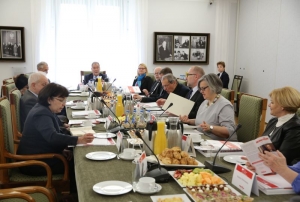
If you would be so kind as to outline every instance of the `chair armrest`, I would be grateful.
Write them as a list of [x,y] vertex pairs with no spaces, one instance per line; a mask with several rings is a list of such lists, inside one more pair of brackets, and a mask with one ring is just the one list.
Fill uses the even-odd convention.
[[15,191],[8,192],[4,191],[3,190],[3,193],[1,189],[0,198],[1,199],[11,199],[15,198],[13,199],[18,198],[23,199],[29,202],[35,202],[35,200],[29,195],[28,194]]
[[20,140],[14,140],[14,144],[19,144],[20,142]]
[[9,163],[0,164],[0,169],[6,169],[17,168],[27,166],[36,165],[44,167],[46,170],[47,176],[47,180],[46,187],[50,189],[52,189],[52,171],[48,164],[45,163],[41,161],[31,160],[27,160],[29,161],[25,161]]
[[29,194],[38,193],[42,193],[47,196],[47,197],[49,200],[49,202],[55,202],[56,200],[56,193],[51,191],[48,189],[44,187],[38,186],[28,186],[24,187],[19,187],[13,188],[3,189],[2,188],[1,193],[3,190],[4,194],[11,194],[18,193],[26,193],[26,195]]
[[43,154],[25,155],[17,155],[9,153],[8,152],[5,156],[8,158],[18,160],[35,160],[46,159],[57,158],[61,160],[63,162],[64,166],[64,173],[63,180],[66,181],[69,179],[69,168],[68,163],[64,156],[60,154],[51,153],[49,154]]

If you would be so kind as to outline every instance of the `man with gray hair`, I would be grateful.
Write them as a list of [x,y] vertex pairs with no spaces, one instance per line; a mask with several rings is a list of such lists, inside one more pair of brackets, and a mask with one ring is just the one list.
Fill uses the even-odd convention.
[[169,74],[164,75],[161,80],[162,86],[164,90],[164,92],[159,98],[156,102],[158,106],[164,105],[164,104],[170,93],[173,93],[178,95],[182,97],[185,97],[189,91],[189,88],[179,83],[178,82],[176,78],[176,77],[169,73]]
[[101,76],[102,80],[105,80],[103,81],[108,82],[108,78],[106,74],[104,74],[100,73],[100,64],[97,62],[93,62],[91,66],[91,69],[92,73],[84,76],[84,80],[83,82],[85,86],[90,80],[97,81],[95,80],[99,77],[97,76]]
[[45,62],[41,62],[37,64],[37,70],[46,73],[44,74],[48,74],[48,72],[49,68],[47,63]]
[[48,84],[48,80],[45,73],[38,71],[40,72],[32,73],[30,76],[28,80],[28,84],[29,88],[20,99],[20,109],[21,123],[23,129],[23,127],[24,123],[29,112],[37,102],[38,100],[38,95],[41,89]]

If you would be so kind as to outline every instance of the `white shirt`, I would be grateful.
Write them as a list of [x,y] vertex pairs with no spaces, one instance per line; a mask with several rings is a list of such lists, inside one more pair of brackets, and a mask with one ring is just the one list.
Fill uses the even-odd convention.
[[220,72],[219,74],[219,78],[220,78],[223,72]]
[[191,94],[189,99],[191,99],[196,92],[197,92],[198,88],[198,86],[196,86],[192,89],[193,91]]
[[281,126],[292,118],[295,114],[294,113],[292,114],[287,114],[283,116],[278,118],[278,122],[276,123],[276,127],[280,127]]

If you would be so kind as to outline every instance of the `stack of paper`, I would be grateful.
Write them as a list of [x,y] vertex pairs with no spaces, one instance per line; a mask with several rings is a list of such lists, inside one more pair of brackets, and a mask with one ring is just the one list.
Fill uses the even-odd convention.
[[82,146],[97,145],[116,145],[115,141],[111,138],[104,139],[94,138],[94,139],[91,143],[83,144],[77,144],[77,146]]
[[[72,102],[74,101],[70,101],[66,103],[67,108],[68,107],[72,106],[76,106],[76,103]],[[84,105],[87,105],[87,101],[84,101]]]
[[92,128],[92,126],[88,126],[84,127],[80,127],[74,128],[70,128],[70,133],[74,136],[79,136],[83,135],[87,133],[91,133],[94,134],[95,132]]
[[[245,143],[239,142],[227,142],[221,150],[218,156],[222,157],[228,155],[242,155],[244,154],[241,148],[241,145]],[[206,140],[207,144],[213,146],[214,150],[211,152],[210,152],[206,150],[201,150],[201,147],[195,146],[195,150],[196,149],[202,154],[206,157],[210,157],[210,155],[215,156],[216,154],[216,153],[224,143],[226,141],[212,140]]]
[[258,176],[257,174],[257,178],[258,186],[261,191],[267,195],[289,194],[295,194],[290,183],[288,182],[278,174],[276,174],[274,175]]
[[[84,123],[82,122],[87,120],[81,120],[75,119],[77,120],[69,120],[68,124],[71,125],[78,125]],[[99,124],[100,122],[100,120],[94,119],[89,119],[89,121],[90,121],[94,124]]]
[[72,111],[72,117],[75,118],[83,118],[89,114],[94,113],[96,115],[101,115],[100,111],[98,110],[91,110],[89,111]]

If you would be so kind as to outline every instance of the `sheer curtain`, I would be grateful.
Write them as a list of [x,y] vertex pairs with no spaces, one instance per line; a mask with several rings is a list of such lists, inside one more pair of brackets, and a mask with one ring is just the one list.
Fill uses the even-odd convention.
[[32,16],[33,44],[34,49],[33,60],[36,64],[40,61],[46,61],[49,65],[49,79],[66,86],[76,86],[80,81],[80,70],[90,70],[91,63],[95,61],[100,63],[101,70],[105,70],[111,80],[117,78],[116,85],[131,85],[137,70],[138,64],[147,60],[147,43],[146,38],[147,28],[147,0],[55,0],[51,1],[43,0],[32,0]]

